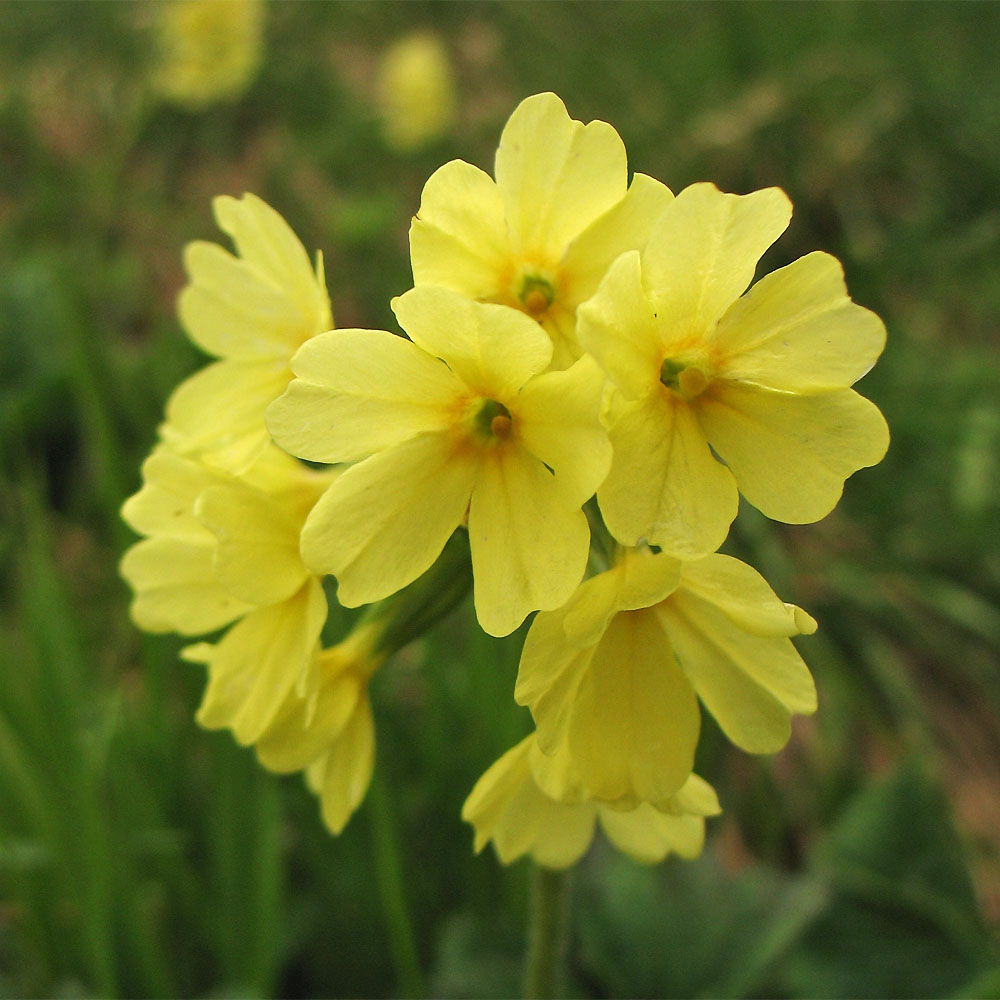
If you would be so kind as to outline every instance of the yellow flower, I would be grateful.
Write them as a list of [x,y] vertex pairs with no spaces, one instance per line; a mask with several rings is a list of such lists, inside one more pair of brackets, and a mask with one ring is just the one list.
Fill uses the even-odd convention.
[[212,201],[218,225],[234,239],[237,257],[212,242],[194,241],[185,248],[184,260],[190,281],[179,296],[179,315],[191,339],[206,352],[221,358],[182,383],[170,397],[161,436],[175,450],[238,473],[267,447],[270,439],[263,421],[265,407],[282,393],[291,377],[289,359],[305,340],[333,326],[320,255],[314,269],[301,242],[277,212],[251,193],[238,200],[224,195]]
[[516,700],[532,709],[541,751],[556,754],[564,744],[589,796],[622,807],[645,801],[660,807],[682,786],[691,772],[700,728],[699,697],[725,733],[740,748],[756,754],[780,750],[790,735],[790,714],[814,712],[817,700],[812,678],[788,636],[815,631],[816,624],[802,609],[782,603],[753,568],[720,553],[682,564],[665,553],[630,550],[611,569],[584,582],[564,608],[537,615],[525,641],[515,691]]
[[412,341],[381,331],[341,330],[323,334],[305,343],[291,362],[297,378],[268,412],[268,427],[284,449],[307,460],[329,463],[358,461],[335,481],[307,519],[301,538],[303,556],[314,571],[338,576],[338,598],[347,608],[380,600],[413,581],[434,563],[451,534],[466,520],[470,537],[477,615],[489,634],[507,635],[534,609],[559,607],[583,577],[589,550],[589,529],[582,507],[606,473],[611,453],[597,416],[604,380],[594,361],[585,357],[566,371],[545,372],[553,347],[538,324],[512,308],[475,302],[441,287],[411,289],[392,303],[397,317]]
[[650,864],[662,860],[670,851],[691,860],[701,852],[704,840],[704,817],[720,813],[714,789],[694,773],[660,810],[644,802],[628,809],[615,809],[585,797],[564,751],[551,758],[539,752],[533,735],[529,735],[495,762],[479,780],[463,806],[462,815],[475,829],[474,847],[477,853],[491,840],[501,861],[506,865],[527,854],[544,867],[561,870],[575,864],[590,845],[597,821],[612,844],[637,861]]
[[393,148],[406,152],[418,149],[439,136],[451,125],[455,110],[455,92],[451,66],[447,51],[439,38],[432,34],[420,32],[409,35],[393,44],[382,56],[377,76],[376,95],[386,141]]
[[270,723],[283,698],[293,689],[306,698],[315,690],[318,640],[328,609],[320,580],[304,567],[298,548],[299,531],[309,509],[329,482],[332,474],[312,472],[272,446],[243,477],[234,477],[159,447],[143,465],[144,485],[122,508],[126,521],[146,537],[130,548],[122,559],[121,572],[135,592],[131,615],[142,629],[198,635],[235,622],[217,643],[190,647],[186,656],[208,664],[210,679],[201,713],[207,725],[227,725],[244,745],[255,741]]
[[657,216],[673,197],[664,185],[639,173],[628,186],[626,152],[618,133],[604,121],[586,124],[570,119],[562,100],[548,92],[524,100],[514,112],[503,131],[496,156],[495,181],[478,168],[458,159],[445,164],[428,179],[409,235],[414,284],[447,287],[481,301],[501,303],[518,308],[539,321],[554,343],[552,367],[566,368],[582,354],[576,335],[576,307],[594,292],[608,267],[623,251],[642,248]]
[[[295,691],[288,692],[268,727],[257,740],[255,748],[259,760],[268,769],[282,774],[304,770],[311,789],[320,797],[323,819],[332,833],[338,834],[362,801],[371,779],[374,763],[374,724],[368,692],[368,681],[385,657],[376,650],[380,633],[379,626],[368,624],[359,627],[339,644],[320,653],[317,662],[318,683],[314,697],[304,698]],[[211,728],[212,718],[203,706],[198,720]]]
[[613,465],[597,497],[607,526],[619,541],[630,546],[642,539],[683,557],[713,552],[724,539],[737,510],[737,489],[766,516],[793,524],[820,520],[836,505],[848,475],[882,460],[888,445],[888,430],[878,408],[849,388],[871,368],[884,346],[885,330],[877,316],[848,299],[839,262],[824,253],[812,253],[761,279],[744,297],[760,256],[787,226],[792,209],[785,194],[774,187],[744,196],[724,194],[708,183],[686,188],[663,212],[642,252],[627,252],[614,263],[594,297],[579,309],[578,333],[581,343],[599,362],[616,389],[606,416],[614,451]]
[[164,97],[178,104],[197,109],[218,101],[238,98],[256,74],[261,58],[263,28],[265,8],[262,0],[170,0],[158,9],[159,57],[153,84]]

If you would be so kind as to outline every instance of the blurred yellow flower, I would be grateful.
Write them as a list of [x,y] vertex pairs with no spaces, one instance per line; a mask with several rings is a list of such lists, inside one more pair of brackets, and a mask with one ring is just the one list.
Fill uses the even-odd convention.
[[427,180],[409,235],[414,284],[447,287],[481,301],[501,303],[522,310],[541,324],[553,342],[552,367],[565,369],[582,355],[576,335],[576,307],[594,292],[611,263],[624,251],[643,247],[655,220],[673,196],[664,184],[637,173],[629,187],[626,151],[619,135],[607,122],[595,121],[585,125],[570,118],[562,101],[554,94],[546,93],[527,98],[519,105],[504,128],[496,156],[495,181],[475,166],[457,159],[442,166]]
[[450,127],[454,119],[456,98],[451,62],[445,46],[437,36],[423,31],[400,39],[381,56],[376,83],[376,100],[386,141],[392,147],[403,152],[419,149],[438,137]]
[[686,558],[714,551],[724,539],[737,510],[738,490],[768,517],[791,523],[816,522],[836,505],[848,475],[882,460],[888,446],[888,429],[879,409],[849,387],[871,368],[884,346],[885,328],[877,316],[848,299],[839,262],[825,253],[812,253],[761,279],[743,298],[761,255],[788,225],[792,208],[785,194],[774,187],[743,196],[722,193],[711,184],[696,184],[682,191],[663,211],[644,249],[623,254],[609,270],[596,294],[579,308],[579,340],[600,364],[616,388],[605,416],[614,449],[612,468],[597,497],[606,524],[618,541],[632,546],[642,539]]
[[546,372],[553,346],[538,324],[513,308],[478,303],[443,288],[423,287],[412,289],[392,302],[397,318],[412,340],[383,331],[338,330],[311,339],[292,358],[295,379],[268,411],[268,425],[276,441],[291,454],[321,463],[358,462],[341,474],[311,513],[302,532],[302,553],[314,571],[338,576],[338,600],[348,608],[386,598],[430,568],[454,530],[467,521],[472,555],[476,610],[481,626],[493,636],[511,633],[533,609],[560,607],[581,580],[588,558],[590,532],[582,507],[605,476],[611,453],[598,415],[604,380],[595,362],[585,357],[566,371]]
[[475,829],[474,846],[477,854],[491,839],[500,860],[506,865],[527,854],[547,869],[565,869],[576,863],[590,845],[597,821],[614,846],[641,863],[656,863],[672,852],[691,860],[699,855],[704,841],[704,817],[721,812],[714,790],[702,779],[692,773],[681,788],[658,809],[644,802],[630,808],[616,809],[586,797],[563,750],[552,758],[539,752],[534,735],[529,735],[495,762],[479,780],[463,806],[462,815]]
[[120,571],[136,593],[131,608],[135,623],[149,631],[197,635],[232,625],[218,642],[190,647],[187,656],[209,665],[209,682],[200,714],[206,725],[230,727],[241,744],[253,743],[269,727],[284,698],[293,691],[305,699],[315,696],[318,641],[328,610],[320,580],[306,569],[299,554],[299,533],[305,517],[334,474],[311,471],[273,446],[240,478],[177,455],[161,445],[143,464],[144,486],[123,506],[123,518],[145,537],[125,552]]
[[154,88],[168,100],[195,109],[220,101],[235,99],[243,93],[257,72],[262,55],[265,6],[263,0],[168,0],[157,8],[158,58],[153,77]]
[[532,709],[540,750],[556,755],[564,745],[589,797],[626,808],[645,801],[661,809],[691,774],[700,728],[699,699],[734,743],[751,753],[772,753],[783,747],[790,734],[790,714],[814,712],[817,700],[812,677],[788,637],[814,631],[817,625],[802,609],[780,602],[760,575],[737,559],[717,554],[683,564],[664,553],[630,549],[610,570],[586,581],[562,609],[537,614],[526,638],[515,689],[516,700]]
[[237,256],[215,244],[198,240],[185,247],[184,262],[190,280],[178,299],[180,318],[194,344],[220,359],[181,383],[169,399],[161,437],[176,451],[238,473],[268,447],[270,438],[264,423],[264,408],[282,393],[292,376],[288,362],[303,341],[334,326],[319,254],[314,269],[304,248],[287,223],[276,211],[251,193],[239,199],[221,195],[212,201],[217,224],[234,239]]

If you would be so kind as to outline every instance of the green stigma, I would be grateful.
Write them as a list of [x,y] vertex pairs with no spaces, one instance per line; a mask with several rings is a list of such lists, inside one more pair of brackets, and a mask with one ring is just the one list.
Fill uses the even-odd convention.
[[485,399],[475,417],[475,427],[484,437],[498,439],[506,439],[510,433],[512,422],[509,410],[501,403],[492,399]]
[[551,283],[547,279],[537,276],[525,276],[519,294],[519,299],[529,313],[536,316],[544,313],[555,298],[555,291]]
[[661,366],[660,380],[663,385],[685,399],[689,400],[701,394],[707,387],[709,383],[709,377],[702,366],[682,360],[666,357]]

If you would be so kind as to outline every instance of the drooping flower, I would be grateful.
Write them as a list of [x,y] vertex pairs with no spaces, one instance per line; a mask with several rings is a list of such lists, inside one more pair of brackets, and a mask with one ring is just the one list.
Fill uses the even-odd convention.
[[734,744],[751,753],[776,753],[790,736],[790,715],[815,711],[816,695],[812,677],[788,637],[814,631],[817,624],[801,609],[781,602],[752,567],[719,553],[689,562],[639,549],[624,552],[612,569],[586,580],[563,608],[537,615],[525,640],[515,691],[515,700],[530,707],[536,723],[539,746],[545,753],[558,753],[564,744],[588,796],[613,805],[632,806],[644,801],[660,808],[684,783],[691,772],[700,728],[699,698]]
[[724,539],[737,510],[737,490],[768,517],[791,523],[808,523],[822,518],[836,505],[848,475],[882,460],[888,445],[888,429],[879,410],[849,387],[870,369],[884,346],[885,328],[877,316],[848,299],[839,262],[825,253],[812,253],[759,280],[744,296],[760,256],[787,226],[792,210],[786,195],[774,187],[743,196],[722,193],[709,183],[686,188],[665,209],[643,249],[622,255],[609,270],[596,294],[579,309],[579,342],[596,358],[616,388],[606,415],[614,451],[613,465],[597,496],[607,526],[621,543],[632,546],[642,539],[686,558],[714,551]]
[[399,39],[381,57],[377,78],[376,99],[386,141],[392,147],[402,152],[417,150],[437,138],[451,126],[455,111],[455,87],[450,59],[443,43],[436,35],[425,32],[417,32]]
[[[386,657],[378,648],[380,626],[362,623],[340,643],[319,653],[317,660],[317,687],[313,696],[305,699],[295,689],[286,693],[270,724],[255,742],[255,751],[263,766],[278,773],[304,772],[309,786],[320,797],[322,817],[332,833],[339,834],[364,797],[373,774],[375,747],[374,719],[368,693],[369,680]],[[227,725],[228,712],[213,702],[211,688],[199,712],[199,721],[208,728]]]
[[656,863],[672,852],[690,860],[700,854],[704,840],[704,818],[721,812],[713,788],[695,774],[659,809],[643,802],[631,808],[616,809],[587,797],[564,750],[551,757],[539,752],[534,735],[530,735],[498,759],[479,780],[463,806],[462,817],[474,826],[477,854],[491,840],[501,861],[506,865],[528,854],[541,866],[560,870],[575,864],[589,847],[598,821],[611,843],[638,862]]
[[479,168],[457,159],[439,168],[426,183],[409,235],[414,284],[444,286],[481,301],[511,305],[539,321],[553,342],[552,367],[563,369],[577,360],[582,352],[576,336],[576,307],[592,295],[611,263],[623,252],[643,246],[657,217],[673,196],[660,182],[638,173],[628,185],[626,152],[619,134],[606,122],[594,121],[586,125],[570,118],[561,99],[547,92],[527,98],[515,110],[502,133],[495,164],[495,181]]
[[334,474],[311,471],[272,446],[239,478],[176,454],[161,445],[143,465],[144,485],[123,507],[124,519],[145,537],[125,552],[120,570],[135,592],[132,615],[142,629],[196,635],[231,626],[215,644],[201,643],[188,655],[209,666],[209,682],[203,710],[214,723],[229,726],[240,743],[251,744],[266,730],[283,699],[291,690],[308,699],[316,687],[316,658],[327,607],[320,580],[306,569],[299,554],[298,535],[305,517]]
[[314,571],[338,576],[340,603],[351,607],[383,599],[417,578],[434,563],[451,534],[467,521],[471,549],[477,614],[484,629],[495,636],[510,633],[533,610],[562,605],[582,578],[588,557],[589,529],[582,507],[605,475],[611,453],[597,415],[604,381],[594,361],[585,357],[567,370],[546,372],[553,346],[538,324],[510,307],[477,303],[444,288],[420,287],[394,300],[395,314],[412,341],[381,331],[339,330],[313,338],[293,357],[294,382],[268,412],[268,425],[277,442],[292,454],[318,463],[358,462],[341,474],[308,517],[301,538],[303,556]]
[[265,8],[263,0],[169,0],[157,8],[158,51],[153,83],[156,90],[170,101],[197,110],[218,101],[235,99],[243,93],[257,72],[261,60]]
[[270,439],[264,424],[264,408],[282,393],[292,376],[289,359],[305,340],[334,326],[319,254],[314,269],[303,246],[282,217],[258,197],[246,193],[240,200],[224,195],[213,200],[213,209],[218,225],[234,239],[236,255],[213,243],[194,241],[185,248],[184,261],[191,282],[182,290],[178,305],[181,320],[193,342],[219,359],[181,383],[168,401],[166,422],[159,431],[174,450],[238,473],[268,447]]

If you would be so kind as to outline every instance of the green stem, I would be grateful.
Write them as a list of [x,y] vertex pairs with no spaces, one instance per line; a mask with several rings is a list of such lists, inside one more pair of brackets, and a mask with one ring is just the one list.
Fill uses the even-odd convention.
[[377,768],[368,793],[374,853],[375,878],[388,934],[390,954],[397,979],[399,996],[411,998],[424,997],[426,992],[410,911],[406,897],[402,860],[396,823],[388,793]]
[[534,869],[531,893],[529,934],[526,960],[524,997],[528,1000],[550,1000],[558,995],[568,940],[568,908],[570,877],[568,871],[557,871],[538,866]]

